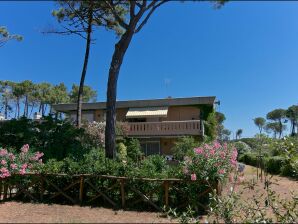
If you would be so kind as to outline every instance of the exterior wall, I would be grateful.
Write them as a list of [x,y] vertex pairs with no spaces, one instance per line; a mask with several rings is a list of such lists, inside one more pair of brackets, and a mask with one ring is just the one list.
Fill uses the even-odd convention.
[[173,107],[169,107],[168,114],[169,115],[165,118],[162,118],[162,121],[176,121],[195,120],[199,120],[200,118],[200,110],[198,107],[190,106],[171,106]]
[[[129,109],[123,108],[121,108],[116,110],[116,117],[117,121],[125,121],[125,117],[128,110]],[[95,113],[95,121],[100,122],[106,121],[105,120],[105,110],[96,110]]]
[[[95,120],[95,111],[83,111],[82,114],[82,121],[86,121],[91,122]],[[77,117],[75,110],[73,113],[72,111],[69,115],[69,117],[72,121],[76,121],[76,115]]]
[[[147,118],[147,122],[151,122],[170,121],[178,121],[195,120],[199,120],[200,118],[200,109],[194,106],[170,106],[168,110],[168,116],[165,118]],[[117,121],[125,121],[126,119],[126,114],[128,110],[128,108],[120,108],[116,110],[116,113]],[[95,113],[95,121],[101,122],[104,121],[105,117],[104,112],[105,114],[105,110],[96,110]]]

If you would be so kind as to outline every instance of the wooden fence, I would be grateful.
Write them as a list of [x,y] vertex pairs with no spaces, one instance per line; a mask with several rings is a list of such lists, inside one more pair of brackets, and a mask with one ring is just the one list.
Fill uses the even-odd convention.
[[[187,207],[190,195],[186,195],[182,188],[195,182],[178,179],[162,179],[140,178],[133,178],[102,175],[93,175],[89,174],[81,175],[53,174],[33,174],[31,173],[23,175],[16,175],[0,180],[0,202],[3,201],[16,199],[50,203],[67,203],[85,205],[92,205],[96,204],[102,206],[110,206],[116,209],[121,208],[144,208],[144,206],[151,207],[161,212],[163,206],[170,207]],[[200,183],[202,188],[196,196],[199,198],[206,198],[211,190],[216,189],[219,194],[221,191],[219,182],[209,185],[204,182]],[[203,200],[197,203],[206,210],[206,205]],[[139,204],[142,203],[143,207]]]

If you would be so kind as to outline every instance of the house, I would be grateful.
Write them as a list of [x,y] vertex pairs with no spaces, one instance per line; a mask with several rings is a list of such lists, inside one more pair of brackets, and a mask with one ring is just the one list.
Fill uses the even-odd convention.
[[[171,98],[160,99],[142,100],[116,101],[116,121],[126,122],[128,126],[128,131],[127,136],[131,138],[135,138],[139,139],[142,147],[146,155],[157,154],[171,155],[172,151],[171,150],[178,137],[185,136],[192,136],[196,138],[202,138],[204,135],[204,129],[203,120],[206,120],[209,113],[213,111],[215,100],[214,96],[208,97]],[[105,121],[106,102],[97,102],[95,103],[84,103],[82,107],[82,119],[92,122],[92,121],[103,122]],[[56,111],[66,113],[71,119],[76,120],[76,104],[58,104],[52,106]]]

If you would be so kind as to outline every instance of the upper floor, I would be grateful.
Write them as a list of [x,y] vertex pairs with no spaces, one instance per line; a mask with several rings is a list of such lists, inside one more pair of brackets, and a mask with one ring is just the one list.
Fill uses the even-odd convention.
[[[201,121],[207,118],[209,112],[213,109],[215,97],[191,97],[189,98],[172,98],[148,100],[118,101],[116,104],[116,120],[120,122],[125,122],[128,126],[128,136],[134,137],[167,136],[196,135],[204,135],[204,129]],[[97,103],[84,103],[83,106],[82,119],[89,121],[105,122],[106,116],[106,107],[104,102],[99,102]],[[59,104],[53,106],[56,111],[67,113],[71,119],[76,120],[76,104]]]

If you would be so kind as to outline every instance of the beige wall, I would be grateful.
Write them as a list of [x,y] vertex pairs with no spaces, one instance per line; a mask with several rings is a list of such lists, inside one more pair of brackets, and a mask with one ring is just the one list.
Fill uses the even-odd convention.
[[[124,121],[125,119],[126,114],[128,110],[129,109],[124,108],[120,108],[116,110],[116,117],[117,121]],[[105,119],[105,110],[96,110],[95,113],[95,121],[99,122],[103,122]]]
[[[173,121],[194,120],[199,120],[200,118],[200,109],[196,107],[186,106],[170,106],[168,110],[168,116],[165,118],[148,118],[147,120],[148,122],[169,121]],[[126,114],[128,110],[128,108],[120,108],[116,110],[117,116],[117,121],[125,121]],[[95,121],[104,121],[104,110],[96,110],[95,113]]]
[[168,114],[167,118],[164,118],[161,120],[166,121],[174,121],[193,120],[199,120],[200,118],[200,109],[196,107],[186,106],[172,106],[174,107],[169,107]]

